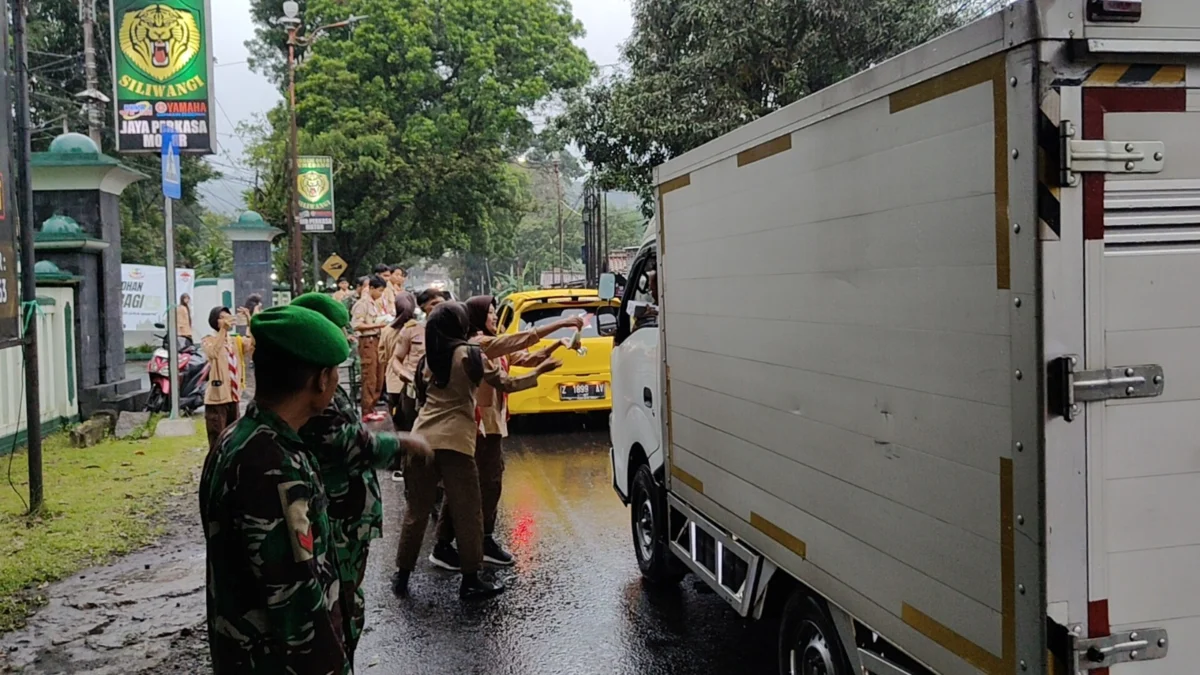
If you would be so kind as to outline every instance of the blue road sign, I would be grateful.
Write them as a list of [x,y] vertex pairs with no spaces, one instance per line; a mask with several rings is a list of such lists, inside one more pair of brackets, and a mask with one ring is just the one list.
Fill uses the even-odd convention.
[[177,133],[172,128],[164,128],[162,135],[162,185],[163,193],[166,197],[177,200],[182,198],[181,164]]

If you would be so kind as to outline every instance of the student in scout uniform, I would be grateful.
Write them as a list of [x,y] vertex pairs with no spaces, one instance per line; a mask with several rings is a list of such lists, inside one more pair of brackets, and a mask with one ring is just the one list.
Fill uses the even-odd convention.
[[340,278],[337,283],[337,289],[333,294],[333,299],[342,302],[348,297],[353,296],[353,291],[350,287],[350,281],[345,278]]
[[[399,380],[400,387],[391,402],[393,424],[396,431],[411,431],[417,416],[417,406],[415,386],[415,373],[417,365],[424,356],[425,322],[414,317],[407,321],[395,335],[395,341],[388,355],[388,380],[394,376]],[[445,300],[440,293],[432,289],[425,289],[416,296],[415,301],[425,316]],[[397,466],[392,476],[393,481],[402,480],[403,471],[401,466]],[[431,515],[437,520],[438,507],[436,505]],[[436,503],[440,506],[441,500],[440,493]]]
[[[332,540],[337,553],[347,658],[353,665],[355,650],[365,624],[365,600],[362,587],[371,539],[381,538],[383,521],[382,496],[375,470],[386,468],[401,454],[418,454],[428,461],[431,453],[422,438],[408,434],[372,433],[363,426],[348,394],[339,386],[330,405],[301,428],[300,435],[307,448],[316,459],[329,501],[328,512],[332,528]],[[290,304],[316,311],[337,326],[349,329],[350,315],[342,304],[322,293],[308,293],[298,297]]]
[[379,300],[384,314],[391,314],[395,301],[395,290],[392,285],[391,280],[393,270],[389,265],[380,263],[376,265],[374,269],[374,274],[385,282],[383,295]]
[[338,386],[338,366],[350,355],[344,332],[318,313],[305,308],[287,306],[266,310],[252,317],[251,326],[257,342],[253,360],[260,377],[255,398],[243,418],[225,432],[206,459],[200,483],[200,508],[206,543],[208,636],[214,675],[274,675],[282,673],[348,675],[353,670],[345,651],[338,578],[325,490],[318,471],[298,433],[305,424],[328,407]]
[[[475,444],[475,459],[479,476],[484,526],[483,552],[485,562],[501,566],[511,566],[516,560],[494,537],[504,469],[502,441],[508,434],[507,395],[483,381],[476,392],[478,428]],[[566,318],[529,330],[497,336],[495,301],[492,296],[477,296],[469,299],[465,304],[471,326],[472,342],[480,345],[484,357],[490,366],[508,373],[511,366],[534,368],[550,359],[555,351],[566,345],[565,341],[557,341],[533,353],[525,351],[555,332],[567,329],[581,330],[584,324],[582,316]],[[453,544],[455,537],[453,520],[443,511],[438,521],[437,542],[429,557],[431,564],[454,571],[460,567],[459,555]]]
[[208,363],[208,378],[204,401],[205,413],[205,422],[210,452],[224,430],[238,420],[240,412],[239,407],[244,384],[242,362],[239,353],[240,345],[229,338],[235,323],[234,316],[227,307],[217,307],[210,311],[209,324],[216,333],[205,337],[201,343],[201,349]]
[[177,334],[179,338],[186,340],[186,344],[190,345],[194,344],[192,327],[191,296],[185,292],[180,297],[178,306],[176,312]]
[[406,427],[403,423],[402,410],[403,395],[407,382],[403,370],[403,361],[394,358],[402,336],[407,327],[411,332],[420,324],[415,320],[416,300],[408,291],[397,294],[395,313],[397,317],[389,326],[383,329],[381,340],[381,357],[385,364],[386,389],[388,393],[388,406],[393,420],[394,428],[398,431],[411,431],[411,421]]
[[460,597],[467,599],[490,597],[503,591],[503,584],[479,576],[483,560],[483,519],[478,472],[474,457],[477,428],[475,392],[482,381],[505,393],[534,388],[540,375],[552,371],[562,364],[549,359],[528,374],[518,378],[511,378],[484,358],[478,346],[469,343],[470,325],[465,308],[460,303],[444,303],[433,310],[426,324],[426,359],[418,374],[418,394],[422,401],[413,432],[423,435],[434,451],[433,461],[427,464],[410,458],[405,467],[406,504],[396,559],[397,570],[392,581],[393,592],[400,596],[408,595],[408,580],[419,556],[422,540],[436,497],[439,480],[444,485],[447,508],[453,520],[458,541],[462,575]]
[[393,265],[391,268],[392,272],[390,278],[390,282],[397,297],[406,291],[407,277],[407,272],[401,265]]
[[364,421],[371,422],[386,419],[384,415],[375,412],[375,408],[383,388],[384,364],[380,357],[380,335],[384,324],[384,314],[379,303],[387,283],[377,275],[368,281],[369,291],[356,302],[352,311],[352,326],[357,335],[362,374],[361,408]]

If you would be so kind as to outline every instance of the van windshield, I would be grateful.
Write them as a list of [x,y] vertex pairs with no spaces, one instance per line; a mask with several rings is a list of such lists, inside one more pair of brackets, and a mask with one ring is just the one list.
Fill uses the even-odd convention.
[[[518,318],[519,324],[519,330],[523,331],[548,325],[558,320],[575,316],[583,316],[585,323],[581,338],[600,337],[597,325],[595,313],[605,305],[599,304],[567,307],[532,308],[522,311]],[[548,336],[548,339],[562,339],[572,336],[572,329],[561,329]]]

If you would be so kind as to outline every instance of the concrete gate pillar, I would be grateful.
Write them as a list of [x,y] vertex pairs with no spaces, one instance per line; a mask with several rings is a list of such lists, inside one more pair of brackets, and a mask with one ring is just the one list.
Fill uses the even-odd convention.
[[264,308],[272,306],[272,242],[283,231],[267,224],[260,214],[253,211],[247,211],[223,229],[232,246],[234,261],[234,301],[237,306],[243,304],[249,295],[256,293],[262,296]]
[[83,134],[67,133],[55,138],[46,152],[33,153],[31,159],[34,196],[34,221],[43,225],[34,242],[39,259],[51,262],[66,273],[79,277],[76,293],[76,324],[80,413],[85,419],[98,409],[136,409],[143,402],[140,378],[127,378],[122,323],[120,194],[132,183],[147,176],[100,152],[94,142]]

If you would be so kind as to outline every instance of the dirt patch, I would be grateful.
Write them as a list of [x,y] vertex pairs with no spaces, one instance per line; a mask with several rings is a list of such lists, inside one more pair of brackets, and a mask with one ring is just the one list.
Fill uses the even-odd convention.
[[153,518],[154,526],[165,534],[155,543],[108,565],[87,569],[41,590],[46,606],[29,619],[25,628],[0,637],[0,672],[66,675],[124,675],[128,673],[199,673],[207,671],[207,640],[204,631],[205,607],[205,554],[195,494],[198,471],[187,489],[178,490]]

